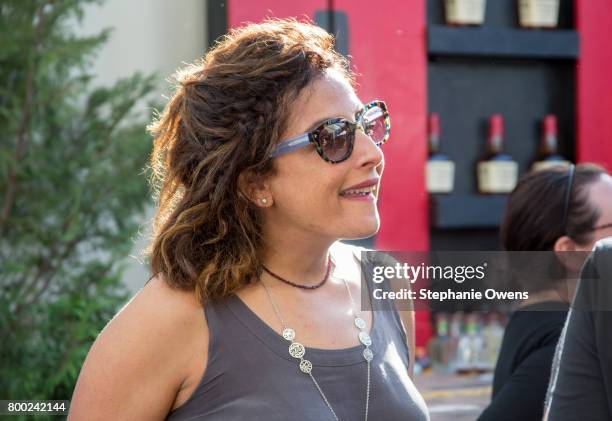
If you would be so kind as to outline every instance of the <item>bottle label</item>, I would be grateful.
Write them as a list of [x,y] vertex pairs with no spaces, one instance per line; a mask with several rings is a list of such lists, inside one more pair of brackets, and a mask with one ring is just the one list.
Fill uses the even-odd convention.
[[569,166],[570,162],[566,160],[550,160],[546,161],[540,161],[534,162],[532,166],[532,170],[535,171],[543,170],[556,166],[562,165]]
[[526,27],[556,27],[558,23],[559,5],[559,0],[520,0],[519,5],[520,25]]
[[455,165],[453,161],[428,161],[426,167],[426,187],[428,192],[433,193],[448,193],[453,190],[454,182]]
[[446,0],[445,4],[446,12],[446,17],[447,23],[456,24],[482,24],[484,20],[485,8],[486,0]]
[[518,164],[514,161],[486,161],[478,163],[477,171],[478,179],[479,191],[483,193],[507,193],[513,190],[516,185],[518,176]]

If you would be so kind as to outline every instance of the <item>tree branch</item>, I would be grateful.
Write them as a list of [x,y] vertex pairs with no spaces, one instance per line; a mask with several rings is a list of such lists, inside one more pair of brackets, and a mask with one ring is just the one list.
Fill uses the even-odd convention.
[[28,131],[32,107],[33,98],[34,80],[36,69],[36,55],[39,51],[42,44],[42,35],[44,23],[44,15],[43,10],[46,4],[42,4],[38,9],[36,13],[38,20],[35,30],[34,43],[34,55],[30,61],[26,81],[26,93],[21,112],[21,120],[19,126],[15,151],[15,162],[10,171],[7,184],[6,192],[0,213],[0,235],[3,235],[8,220],[13,207],[18,186],[17,173],[17,169],[25,150],[28,140],[29,135]]
[[[48,288],[52,279],[61,267],[64,260],[73,252],[77,245],[88,237],[89,233],[85,232],[69,242],[65,246],[64,252],[59,256],[55,253],[59,250],[58,242],[53,243],[51,254],[47,259],[43,259],[42,263],[33,279],[28,283],[28,287],[23,289],[27,295],[20,297],[14,311],[17,315],[22,309],[31,305],[38,301],[42,295]],[[35,295],[28,300],[26,300],[29,291],[31,296],[40,278],[46,273],[48,273],[41,288]],[[93,209],[107,192],[106,190],[97,192],[99,193],[90,204],[90,208]],[[71,219],[67,218],[63,225],[62,232],[70,225]],[[52,265],[52,261],[59,259],[56,265]],[[89,216],[94,212],[83,212]]]

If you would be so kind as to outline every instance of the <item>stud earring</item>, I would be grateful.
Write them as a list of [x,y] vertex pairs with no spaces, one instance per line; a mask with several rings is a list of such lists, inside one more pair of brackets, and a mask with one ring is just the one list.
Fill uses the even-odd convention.
[[265,198],[260,198],[261,203],[266,204],[267,204],[267,199]]

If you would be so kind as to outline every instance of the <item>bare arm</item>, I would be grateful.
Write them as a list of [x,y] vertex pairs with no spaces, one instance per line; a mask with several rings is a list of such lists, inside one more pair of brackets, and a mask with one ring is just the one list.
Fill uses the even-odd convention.
[[178,392],[187,376],[190,365],[194,358],[206,359],[208,333],[203,311],[192,293],[171,290],[160,278],[154,278],[113,318],[100,334],[92,346],[81,370],[73,395],[68,419],[72,421],[119,420],[163,420],[172,407]]
[[398,312],[402,326],[406,335],[407,342],[407,346],[409,353],[409,376],[413,379],[415,356],[416,349],[415,344],[415,319],[414,310],[398,310]]

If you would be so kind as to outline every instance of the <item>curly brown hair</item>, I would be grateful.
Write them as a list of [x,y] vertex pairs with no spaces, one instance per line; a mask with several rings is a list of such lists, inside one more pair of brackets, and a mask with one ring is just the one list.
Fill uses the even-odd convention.
[[275,174],[270,154],[284,132],[288,121],[290,106],[304,88],[329,69],[339,70],[351,84],[354,79],[345,58],[335,52],[333,36],[315,25],[290,19],[275,19],[234,29],[213,46],[201,61],[178,72],[176,76],[178,83],[174,94],[162,113],[149,127],[154,139],[154,147],[150,159],[150,181],[158,208],[152,221],[153,235],[145,253],[149,255],[152,274],[162,273],[170,286],[196,292],[201,303],[225,297],[257,279],[262,269],[261,255],[263,243],[261,234],[262,220],[257,207],[239,187],[239,176],[246,173],[251,181]]

